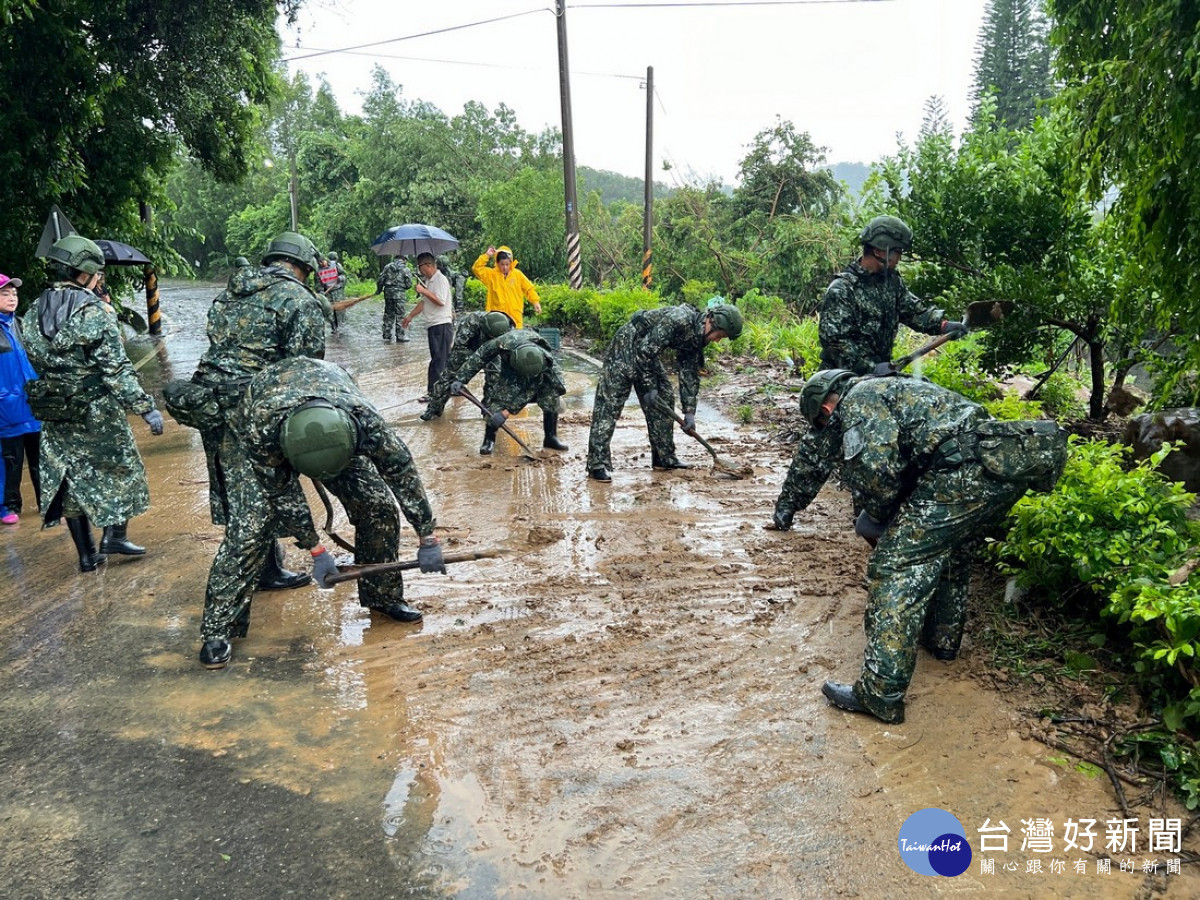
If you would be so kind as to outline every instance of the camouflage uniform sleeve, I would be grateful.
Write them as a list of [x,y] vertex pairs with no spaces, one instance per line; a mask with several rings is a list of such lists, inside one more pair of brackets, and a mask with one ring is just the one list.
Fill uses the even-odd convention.
[[80,311],[82,331],[94,340],[89,349],[88,354],[93,365],[106,387],[124,408],[140,415],[156,408],[151,396],[142,389],[135,375],[133,367],[121,342],[115,317],[97,305],[92,305]]
[[677,342],[677,322],[669,316],[663,316],[647,331],[637,339],[634,350],[634,365],[636,376],[641,382],[641,386],[644,390],[653,387],[653,381],[646,378],[649,373],[662,366],[660,358],[663,351]]
[[326,320],[321,303],[309,297],[298,298],[295,311],[291,317],[286,338],[286,346],[291,356],[304,356],[323,360],[325,353],[325,330]]
[[549,379],[553,385],[555,390],[560,396],[566,393],[567,389],[564,374],[557,360],[550,356],[551,365],[548,374]]
[[384,292],[385,280],[384,273],[387,271],[385,266],[376,277],[376,293],[378,294]]
[[308,502],[303,490],[298,473],[284,460],[278,441],[279,420],[275,419],[261,424],[247,419],[240,409],[230,424],[241,434],[249,463],[276,516],[287,532],[295,537],[302,548],[311,549],[320,543]]
[[406,519],[421,538],[433,534],[434,520],[432,510],[409,449],[405,444],[378,416],[359,410],[357,414],[366,434],[362,445],[366,454],[375,466],[395,497]]
[[932,335],[940,334],[945,315],[944,309],[928,307],[924,301],[902,286],[902,293],[898,304],[899,320],[908,327],[919,332]]
[[461,381],[464,385],[468,382],[494,358],[500,353],[500,345],[494,339],[486,342],[466,360],[454,376],[454,380]]
[[838,429],[811,429],[802,436],[798,443],[780,494],[775,505],[776,512],[792,513],[804,510],[817,495],[834,470],[837,461],[838,441]]
[[899,453],[900,423],[881,395],[873,393],[855,397],[855,422],[847,424],[844,438],[846,475],[857,501],[879,522],[889,522],[906,491],[905,478],[906,464]]
[[697,407],[700,382],[700,372],[704,361],[703,349],[680,351],[677,355],[677,366],[679,378],[680,401],[683,414],[695,413]]
[[855,328],[856,305],[853,286],[843,279],[839,278],[831,283],[824,296],[820,307],[818,336],[821,349],[821,369],[842,368],[861,374],[870,373],[874,368],[876,360],[866,358],[861,348],[852,338]]

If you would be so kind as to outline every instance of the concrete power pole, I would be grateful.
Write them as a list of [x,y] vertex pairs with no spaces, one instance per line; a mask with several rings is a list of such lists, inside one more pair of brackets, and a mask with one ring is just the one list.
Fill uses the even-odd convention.
[[653,99],[654,95],[653,78],[653,67],[648,66],[646,80],[647,103],[646,112],[646,139],[645,162],[643,245],[642,278],[643,288],[650,290],[652,283],[652,237],[653,193]]
[[578,220],[575,160],[568,62],[566,22],[566,0],[557,0],[556,7],[562,118],[566,219],[566,236],[568,271],[570,287],[577,290],[582,287],[582,277]]

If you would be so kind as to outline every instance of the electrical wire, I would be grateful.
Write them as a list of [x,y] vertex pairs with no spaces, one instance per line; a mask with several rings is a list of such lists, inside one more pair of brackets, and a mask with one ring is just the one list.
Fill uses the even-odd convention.
[[571,5],[571,9],[591,8],[595,9],[614,8],[634,9],[643,8],[676,8],[790,6],[840,4],[878,2],[894,2],[894,0],[710,0],[710,2],[687,2],[680,0],[677,2],[619,3],[576,3]]

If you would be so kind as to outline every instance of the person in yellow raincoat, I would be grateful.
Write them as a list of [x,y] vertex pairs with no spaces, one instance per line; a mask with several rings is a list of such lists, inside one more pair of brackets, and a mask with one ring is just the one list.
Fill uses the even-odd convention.
[[[527,299],[537,314],[541,313],[540,298],[530,280],[522,272],[518,271],[510,248],[506,246],[499,247],[489,246],[486,252],[478,257],[472,267],[472,273],[487,287],[486,312],[497,311],[506,313],[513,320],[515,328],[522,328],[524,304]],[[489,267],[486,262],[495,257],[495,267]]]

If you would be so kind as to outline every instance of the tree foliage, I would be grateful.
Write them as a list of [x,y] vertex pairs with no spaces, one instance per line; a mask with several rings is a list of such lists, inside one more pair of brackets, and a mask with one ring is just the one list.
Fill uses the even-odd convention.
[[971,96],[973,103],[973,117],[978,115],[982,101],[990,94],[995,97],[995,118],[1001,125],[1013,129],[1029,127],[1039,113],[1039,104],[1053,96],[1054,92],[1046,20],[1036,0],[988,0],[976,49],[975,68]]
[[1200,245],[1200,88],[1200,6],[1190,0],[1050,0],[1058,68],[1065,81],[1062,107],[1072,118],[1076,171],[1093,200],[1099,201],[1112,191],[1117,195],[1111,211],[1121,244],[1128,250],[1127,282],[1157,287],[1152,296],[1133,289],[1123,292],[1115,312],[1123,325],[1132,330],[1149,327],[1161,334],[1176,334],[1184,356],[1175,374],[1200,366],[1200,303],[1200,275],[1192,248]]
[[259,105],[269,97],[276,81],[270,65],[279,53],[274,0],[196,0],[190,3],[149,4],[132,0],[47,0],[36,4],[7,2],[2,9],[5,26],[0,32],[0,82],[4,89],[4,140],[0,150],[0,182],[5,214],[0,230],[9,266],[29,277],[39,272],[32,255],[51,204],[57,203],[84,234],[130,240],[157,257],[164,248],[158,232],[139,224],[139,201],[156,202],[161,196],[160,183],[181,148],[201,165],[222,179],[235,179],[245,172]]

